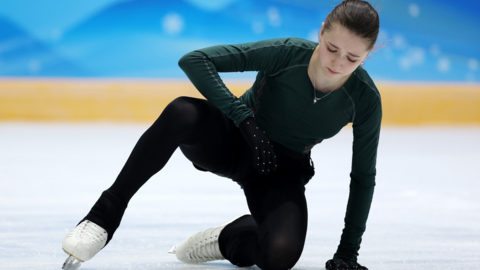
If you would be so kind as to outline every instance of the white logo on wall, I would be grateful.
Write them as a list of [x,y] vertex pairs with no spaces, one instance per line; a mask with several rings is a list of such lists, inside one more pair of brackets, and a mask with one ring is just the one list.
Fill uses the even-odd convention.
[[274,7],[270,7],[267,12],[268,18],[271,26],[277,27],[281,26],[282,21],[281,20],[280,12],[279,12],[278,8]]
[[414,66],[420,66],[424,64],[425,60],[425,56],[426,54],[424,49],[420,47],[410,47],[407,51],[405,55],[400,59],[400,67],[405,70],[407,70]]
[[258,21],[252,23],[252,31],[256,34],[262,34],[264,31],[264,24],[262,22]]
[[449,59],[445,57],[441,57],[438,61],[437,63],[437,67],[440,72],[445,73],[449,71],[450,69],[450,61]]
[[473,58],[469,60],[468,63],[468,67],[470,71],[476,71],[478,67],[478,65],[479,65],[477,60]]
[[414,18],[418,17],[420,14],[420,7],[416,4],[410,4],[408,10],[410,16]]
[[178,34],[182,32],[184,28],[184,21],[182,17],[178,14],[173,12],[168,14],[163,18],[162,27],[164,31],[171,35],[173,35]]

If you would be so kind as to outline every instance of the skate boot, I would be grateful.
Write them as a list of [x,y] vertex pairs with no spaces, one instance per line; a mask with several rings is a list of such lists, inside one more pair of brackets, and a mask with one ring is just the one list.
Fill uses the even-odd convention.
[[65,270],[74,270],[79,268],[82,262],[89,260],[94,256],[106,245],[108,234],[106,230],[91,221],[85,220],[77,226],[77,227],[67,234],[63,241],[62,246],[63,250],[69,255],[62,268]]
[[175,254],[178,260],[187,263],[199,263],[217,260],[225,260],[224,256],[221,254],[218,240],[221,232],[226,226],[234,221],[239,218],[230,221],[217,227],[208,229],[197,233],[189,237],[179,244],[173,246],[169,252],[171,254]]

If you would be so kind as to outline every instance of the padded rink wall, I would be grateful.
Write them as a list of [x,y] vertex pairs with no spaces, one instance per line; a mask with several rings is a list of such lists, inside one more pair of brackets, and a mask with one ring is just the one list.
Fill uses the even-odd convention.
[[[188,80],[147,80],[95,79],[46,79],[4,78],[0,80],[0,121],[93,121],[128,122],[153,122],[169,102],[180,96],[202,97]],[[384,116],[383,125],[480,125],[480,84],[444,83],[429,83],[379,82],[377,86],[382,96]],[[252,82],[233,81],[225,81],[227,85],[234,95],[240,96],[250,86]]]

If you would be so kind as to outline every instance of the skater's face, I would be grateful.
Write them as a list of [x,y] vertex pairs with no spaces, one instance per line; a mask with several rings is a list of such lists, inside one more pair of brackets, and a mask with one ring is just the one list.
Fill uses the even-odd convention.
[[354,34],[343,26],[334,23],[329,31],[324,29],[324,25],[322,22],[322,27],[319,34],[319,54],[318,54],[320,65],[319,67],[328,78],[339,79],[350,75],[367,57],[369,53],[368,46],[368,41]]

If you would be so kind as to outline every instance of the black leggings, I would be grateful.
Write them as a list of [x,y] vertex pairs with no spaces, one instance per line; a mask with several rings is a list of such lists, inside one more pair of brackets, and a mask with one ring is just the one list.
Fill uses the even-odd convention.
[[289,269],[293,267],[302,254],[307,228],[307,207],[304,192],[304,186],[315,173],[309,155],[293,152],[272,141],[277,158],[278,170],[268,175],[259,175],[253,166],[253,155],[247,143],[233,122],[206,100],[186,97],[180,97],[170,103],[150,128],[142,135],[113,185],[104,192],[85,218],[98,224],[107,230],[110,240],[118,226],[129,201],[145,182],[164,167],[178,146],[185,156],[200,170],[209,171],[220,176],[229,178],[241,185],[244,191],[251,214],[242,217],[229,224],[222,232],[219,240],[221,253],[232,263],[239,266],[249,266],[255,264],[262,269]]

